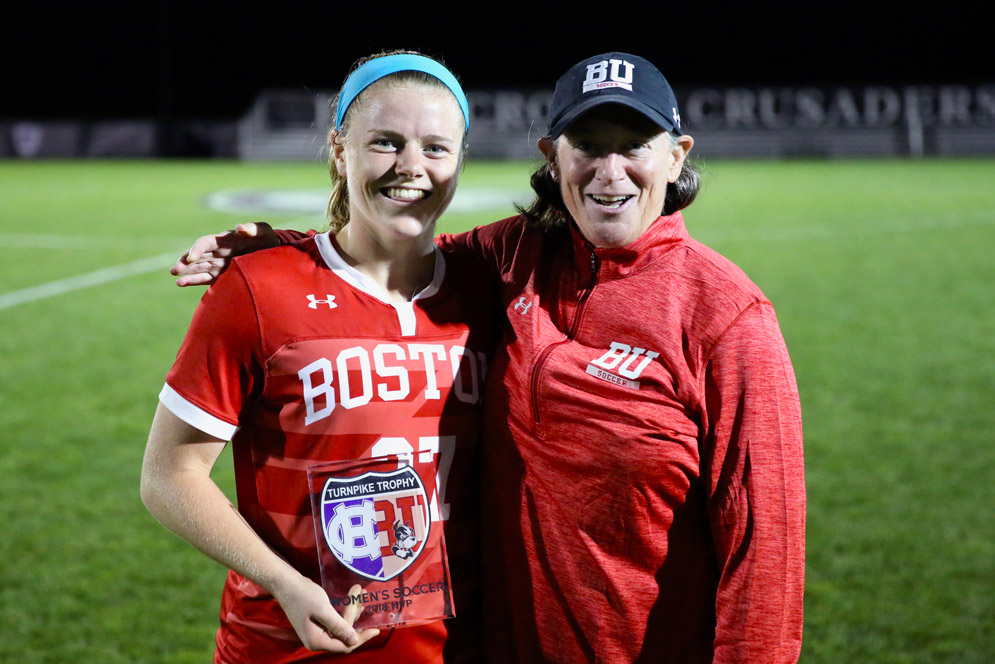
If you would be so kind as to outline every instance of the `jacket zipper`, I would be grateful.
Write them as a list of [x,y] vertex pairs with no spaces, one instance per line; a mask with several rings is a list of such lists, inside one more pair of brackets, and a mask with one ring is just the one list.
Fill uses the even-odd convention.
[[533,408],[533,421],[537,430],[541,429],[542,423],[539,400],[540,400],[540,375],[548,357],[555,348],[573,340],[578,332],[586,304],[597,282],[600,262],[592,249],[590,255],[590,264],[591,272],[590,281],[578,300],[575,316],[567,336],[565,340],[553,343],[543,349],[538,358],[533,369],[530,385],[531,397]]

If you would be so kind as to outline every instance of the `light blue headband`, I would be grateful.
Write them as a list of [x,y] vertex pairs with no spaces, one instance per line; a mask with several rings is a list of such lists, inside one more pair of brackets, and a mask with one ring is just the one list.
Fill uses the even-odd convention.
[[354,71],[346,80],[340,92],[337,108],[335,128],[339,129],[347,109],[359,94],[374,82],[390,74],[403,71],[418,71],[431,75],[443,83],[454,95],[459,104],[465,120],[465,130],[469,130],[469,117],[467,100],[459,83],[451,72],[438,62],[425,56],[408,54],[397,54],[370,60]]

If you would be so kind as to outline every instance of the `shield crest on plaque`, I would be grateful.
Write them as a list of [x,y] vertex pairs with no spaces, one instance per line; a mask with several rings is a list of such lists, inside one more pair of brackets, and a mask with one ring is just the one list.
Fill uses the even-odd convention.
[[369,472],[353,477],[329,477],[322,488],[320,506],[321,527],[324,539],[335,558],[348,569],[368,579],[386,581],[396,577],[415,562],[421,554],[430,531],[429,499],[422,479],[410,465],[388,472]]

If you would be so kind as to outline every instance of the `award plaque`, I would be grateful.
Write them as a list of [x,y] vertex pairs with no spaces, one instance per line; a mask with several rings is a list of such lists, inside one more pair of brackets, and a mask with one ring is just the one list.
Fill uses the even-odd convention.
[[[341,613],[348,604],[360,602],[364,610],[355,623],[356,628],[414,625],[451,617],[454,613],[442,522],[432,523],[432,499],[435,495],[435,464],[412,464],[410,456],[390,455],[376,458],[318,464],[307,467],[322,584],[336,610]],[[349,589],[358,584],[362,589],[358,595],[349,595]]]

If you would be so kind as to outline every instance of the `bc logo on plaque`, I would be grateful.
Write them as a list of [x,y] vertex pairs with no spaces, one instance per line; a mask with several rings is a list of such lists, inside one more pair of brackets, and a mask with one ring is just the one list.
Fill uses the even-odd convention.
[[321,582],[334,608],[339,611],[354,602],[364,607],[354,626],[358,628],[419,624],[452,617],[454,610],[442,522],[431,523],[431,502],[436,493],[437,462],[388,455],[382,457],[317,464],[307,468]]
[[329,477],[322,488],[320,508],[322,530],[326,543],[338,561],[360,576],[377,581],[386,581],[394,578],[414,563],[421,554],[430,532],[429,501],[423,482],[412,467],[404,467],[391,472],[369,472],[351,478]]

